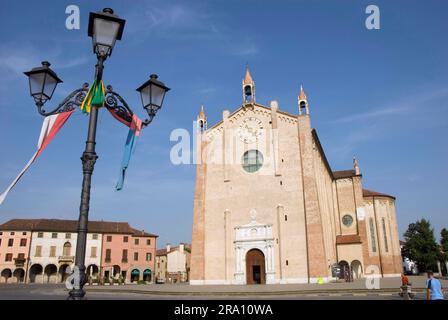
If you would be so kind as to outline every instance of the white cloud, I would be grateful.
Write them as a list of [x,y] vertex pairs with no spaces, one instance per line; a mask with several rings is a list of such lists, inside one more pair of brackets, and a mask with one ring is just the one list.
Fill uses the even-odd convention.
[[126,32],[133,34],[134,41],[140,42],[144,41],[149,37],[157,36],[163,38],[173,40],[200,40],[214,43],[214,47],[221,52],[224,52],[231,55],[242,56],[254,55],[259,53],[259,48],[257,44],[253,39],[246,37],[231,37],[235,32],[234,28],[231,24],[231,19],[228,19],[229,23],[217,22],[219,19],[207,10],[207,5],[201,5],[189,2],[176,3],[176,4],[159,1],[151,1],[149,5],[145,8],[134,9],[126,15],[129,22],[126,28]]
[[427,91],[423,90],[413,90],[413,92],[419,93],[411,95],[392,103],[389,103],[385,106],[381,106],[378,108],[372,108],[372,111],[354,114],[346,116],[330,121],[332,123],[338,124],[343,123],[347,123],[359,121],[368,121],[385,116],[396,115],[401,115],[416,111],[426,105],[433,100],[447,96],[448,96],[448,89],[445,88],[441,89],[435,89]]

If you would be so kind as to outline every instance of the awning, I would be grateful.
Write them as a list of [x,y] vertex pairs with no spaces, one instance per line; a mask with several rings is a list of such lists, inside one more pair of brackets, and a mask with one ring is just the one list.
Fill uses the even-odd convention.
[[140,273],[141,272],[137,269],[133,269],[135,270],[132,270],[131,275],[139,275]]

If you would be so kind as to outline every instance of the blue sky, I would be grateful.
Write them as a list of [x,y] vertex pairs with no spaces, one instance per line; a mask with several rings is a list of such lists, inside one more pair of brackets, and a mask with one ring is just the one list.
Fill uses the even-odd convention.
[[[90,218],[130,222],[135,227],[159,234],[159,245],[191,240],[191,232],[195,169],[193,165],[174,166],[169,161],[169,151],[174,143],[169,141],[170,132],[177,127],[190,129],[200,106],[204,104],[210,125],[220,120],[223,109],[235,110],[241,102],[241,79],[248,62],[257,87],[257,102],[268,105],[273,98],[279,101],[280,109],[296,114],[296,99],[301,82],[305,87],[310,104],[313,125],[317,130],[333,170],[351,168],[353,154],[359,159],[365,188],[395,195],[400,233],[404,232],[408,224],[422,217],[428,218],[438,232],[443,227],[447,227],[448,171],[446,167],[448,123],[448,40],[446,36],[448,3],[444,1],[139,1],[132,5],[127,1],[0,1],[0,26],[2,41],[0,45],[0,151],[0,190],[6,187],[34,153],[42,120],[29,96],[27,79],[22,73],[46,60],[64,81],[57,89],[50,105],[54,105],[85,81],[92,82],[95,60],[86,30],[89,12],[111,6],[119,16],[127,20],[122,41],[117,42],[112,57],[106,62],[104,80],[123,95],[140,116],[144,116],[136,88],[155,72],[172,89],[153,124],[143,132],[128,171],[124,191],[114,191],[127,129],[102,110],[99,119],[97,150],[99,158],[94,172]],[[0,222],[17,217],[45,217],[77,219],[81,184],[81,163],[79,158],[84,148],[88,118],[77,112],[0,207]],[[65,7],[70,4],[79,5],[81,12],[81,30],[65,29]],[[370,4],[377,4],[381,11],[381,30],[365,29],[365,7]]]

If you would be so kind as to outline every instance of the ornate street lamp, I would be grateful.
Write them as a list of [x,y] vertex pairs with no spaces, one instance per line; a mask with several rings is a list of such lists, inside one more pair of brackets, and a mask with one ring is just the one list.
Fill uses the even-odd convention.
[[162,106],[165,95],[170,89],[164,85],[164,83],[158,80],[158,76],[156,74],[152,74],[149,80],[142,85],[136,89],[140,94],[143,107],[147,112],[149,116],[149,121],[150,123],[158,111]]
[[30,93],[34,99],[36,103],[43,105],[46,101],[51,99],[57,85],[59,83],[63,82],[50,67],[50,63],[47,61],[43,61],[41,67],[34,68],[30,71],[23,73],[29,77],[29,81]]
[[[81,158],[83,169],[83,177],[80,210],[78,225],[78,233],[74,273],[74,287],[69,293],[69,299],[82,299],[85,294],[83,287],[87,280],[85,262],[90,195],[91,179],[96,161],[98,157],[95,151],[97,122],[99,107],[91,105],[86,146]],[[62,82],[50,68],[50,63],[43,61],[42,66],[25,73],[29,78],[30,93],[34,100],[40,114],[46,116],[73,110],[77,107],[81,106],[89,90],[89,86],[86,82],[81,88],[75,90],[70,94],[57,106],[49,112],[43,109],[43,105],[51,99],[58,83]],[[97,60],[94,83],[102,84],[103,63],[111,54],[116,41],[121,39],[124,27],[126,21],[113,14],[113,9],[107,8],[102,12],[96,13],[90,13],[88,34],[92,39],[94,52],[97,56]],[[165,94],[170,89],[157,79],[157,75],[151,75],[150,79],[137,89],[141,95],[143,107],[147,112],[149,117],[141,123],[144,128],[151,123],[157,112],[162,106]],[[104,106],[126,123],[131,123],[134,113],[123,98],[109,85],[104,98]]]
[[111,8],[106,8],[101,12],[93,13],[92,11],[89,16],[88,36],[92,37],[93,51],[98,55],[103,55],[110,56],[112,52],[116,40],[121,40],[125,24],[125,20],[121,19],[117,16],[116,16]]

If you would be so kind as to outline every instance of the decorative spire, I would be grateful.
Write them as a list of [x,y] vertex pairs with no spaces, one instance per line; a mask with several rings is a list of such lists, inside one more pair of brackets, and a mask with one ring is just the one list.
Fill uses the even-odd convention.
[[307,98],[304,90],[302,84],[300,88],[299,100],[302,100],[307,101]]
[[204,108],[204,107],[202,104],[201,107],[199,114],[199,119],[206,119]]
[[300,91],[300,92],[298,96],[298,102],[299,114],[302,115],[304,111],[308,116],[309,112],[309,108],[307,98],[304,90],[302,85],[301,84]]
[[356,158],[354,156],[353,159],[353,164],[355,172],[356,175],[360,175],[360,170],[358,162]]
[[243,82],[243,84],[253,85],[253,80],[251,76],[250,71],[248,66],[246,66],[246,71],[245,76]]

